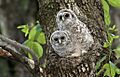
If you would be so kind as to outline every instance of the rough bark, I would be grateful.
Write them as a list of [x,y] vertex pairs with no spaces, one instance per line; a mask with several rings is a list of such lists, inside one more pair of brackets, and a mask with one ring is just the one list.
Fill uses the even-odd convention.
[[[38,0],[39,4],[39,19],[40,23],[42,26],[44,31],[45,31],[47,39],[46,59],[46,63],[45,76],[48,77],[95,77],[95,66],[96,60],[98,56],[97,52],[98,53],[101,53],[103,50],[102,45],[106,38],[105,30],[104,25],[103,14],[102,7],[100,1],[101,0],[43,0]],[[68,58],[62,58],[57,55],[51,48],[49,43],[49,39],[52,32],[55,31],[55,24],[56,26],[55,17],[57,12],[61,9],[62,9],[65,8],[72,9],[76,13],[80,20],[86,24],[90,30],[92,35],[93,35],[95,43],[96,43],[91,49],[89,55],[85,55],[76,59],[75,57],[74,59]],[[83,72],[85,71],[81,68],[84,67],[87,71]],[[87,64],[89,68],[89,70],[88,71],[86,65]],[[91,52],[96,51],[93,53]]]

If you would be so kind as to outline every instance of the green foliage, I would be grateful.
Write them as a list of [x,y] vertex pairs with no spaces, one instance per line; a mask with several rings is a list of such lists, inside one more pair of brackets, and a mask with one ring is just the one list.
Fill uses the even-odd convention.
[[102,69],[106,69],[105,70],[104,76],[115,77],[116,72],[118,74],[120,74],[120,69],[116,67],[116,65],[110,61],[108,62],[110,63],[106,63],[103,67]]
[[[33,50],[37,56],[38,58],[42,57],[43,51],[43,49],[41,45],[37,42],[29,40],[27,40],[27,42],[26,40],[24,44],[30,48],[30,49],[34,49]],[[30,53],[28,53],[28,57],[32,59],[32,57]]]
[[[110,9],[109,6],[110,5],[117,8],[120,8],[120,0],[101,0],[103,6],[104,14],[104,18],[107,35],[107,39],[103,46],[103,47],[108,49],[109,50],[109,54],[107,54],[98,61],[96,65],[96,70],[99,70],[96,75],[99,76],[100,73],[103,72],[104,72],[104,76],[107,77],[105,76],[110,77],[115,77],[116,74],[120,74],[120,70],[116,65],[116,64],[111,61],[111,54],[114,54],[117,60],[118,59],[120,58],[120,46],[116,47],[118,48],[112,49],[111,45],[112,46],[113,45],[113,41],[120,38],[119,37],[119,36],[114,34],[117,30],[114,24],[112,27],[109,26],[111,23],[109,9]],[[100,68],[101,65],[103,61],[105,61],[107,58],[108,56],[108,60],[109,62],[108,63],[104,63],[102,66],[102,68]]]
[[120,47],[119,45],[116,49],[112,49],[111,47],[113,43],[114,40],[119,38],[119,36],[112,34],[118,30],[116,28],[115,25],[113,27],[108,27],[107,32],[108,37],[106,41],[103,46],[104,48],[108,48],[109,52],[109,54],[106,54],[103,58],[102,56],[102,59],[99,60],[96,65],[96,69],[97,71],[100,67],[102,62],[106,59],[108,58],[106,56],[108,55],[109,63],[105,63],[102,68],[101,68],[97,74],[98,76],[103,70],[104,72],[104,76],[115,77],[116,74],[120,74],[119,72],[120,70],[115,64],[110,61],[111,55],[113,52],[114,50],[116,58],[118,59],[120,56]]
[[118,35],[114,35],[114,32],[118,31],[117,30],[115,26],[115,25],[112,27],[108,27],[107,32],[108,38],[106,42],[105,42],[103,46],[104,48],[108,48],[113,44],[113,40],[118,39],[120,37]]
[[23,25],[19,26],[16,28],[21,29],[22,32],[25,33],[25,38],[27,36],[29,32],[29,28],[28,25]]
[[40,43],[41,44],[46,44],[45,35],[43,32],[41,32],[37,34],[38,38],[37,36],[36,41]]
[[[29,48],[33,50],[38,58],[42,57],[43,51],[42,45],[46,44],[46,41],[44,32],[43,32],[41,27],[38,21],[37,21],[36,25],[34,24],[30,30],[30,27],[28,25],[24,25],[18,26],[18,29],[22,29],[20,30],[26,34],[24,35],[29,37],[28,38],[24,43],[24,45],[28,46]],[[28,57],[32,59],[32,58],[31,54],[25,51],[25,52],[28,56]]]
[[115,52],[115,56],[118,60],[120,57],[120,46],[117,47],[117,48],[113,50]]
[[101,0],[103,6],[104,16],[104,20],[106,25],[109,25],[111,23],[110,20],[110,16],[109,7],[108,3],[104,0]]
[[32,41],[36,40],[35,39],[36,34],[37,32],[36,27],[37,26],[33,27],[29,33],[28,39]]
[[41,44],[46,44],[45,35],[42,31],[41,27],[38,25],[34,27],[30,30],[30,32],[28,38],[29,40],[34,41],[34,40],[40,43]]
[[110,17],[111,19],[110,14],[109,8],[110,10],[109,5],[109,4],[114,7],[119,8],[120,8],[120,0],[101,0],[102,5],[104,13],[104,20],[106,25],[110,25],[111,22]]
[[[102,72],[102,71],[105,71],[104,76],[115,77],[115,74],[120,74],[120,69],[113,63],[110,60],[109,63],[107,63],[103,65],[102,69],[100,70],[98,73]],[[101,71],[101,70],[103,70]]]
[[107,0],[110,5],[116,8],[120,8],[120,0]]
[[96,70],[98,70],[100,68],[101,64],[106,58],[106,56],[103,56],[105,57],[101,57],[103,58],[99,60],[96,64]]

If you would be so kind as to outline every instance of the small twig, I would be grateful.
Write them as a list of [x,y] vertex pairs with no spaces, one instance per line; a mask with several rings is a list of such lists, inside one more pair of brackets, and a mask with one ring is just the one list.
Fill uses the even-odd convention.
[[16,42],[16,41],[10,39],[5,37],[2,35],[0,35],[0,39],[5,42],[8,43],[16,48],[17,47],[27,51],[28,52],[32,55],[34,61],[37,62],[38,62],[38,59],[35,54],[33,50],[32,50],[26,46]]

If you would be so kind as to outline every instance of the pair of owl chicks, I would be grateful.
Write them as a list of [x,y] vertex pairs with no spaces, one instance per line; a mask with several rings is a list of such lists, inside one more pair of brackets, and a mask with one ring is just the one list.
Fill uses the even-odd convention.
[[87,53],[90,47],[93,45],[94,41],[92,36],[89,30],[85,24],[78,19],[76,15],[72,10],[68,9],[64,9],[60,10],[57,14],[56,19],[57,26],[57,30],[51,34],[50,41],[50,45],[51,43],[53,50],[54,48],[55,53],[56,53],[61,57],[78,57],[84,54],[85,53]]

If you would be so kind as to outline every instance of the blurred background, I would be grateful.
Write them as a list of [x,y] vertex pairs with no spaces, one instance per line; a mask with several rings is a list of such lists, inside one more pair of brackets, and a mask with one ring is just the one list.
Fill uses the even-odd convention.
[[[18,42],[22,43],[25,39],[24,35],[21,31],[17,29],[17,26],[27,24],[27,23],[30,24],[34,22],[35,22],[36,18],[37,12],[38,7],[37,0],[0,0],[0,33],[12,39],[17,41]],[[19,63],[13,62],[15,61],[9,61],[11,60],[1,57],[0,58],[0,77],[32,77],[31,75],[25,67],[24,67]]]

